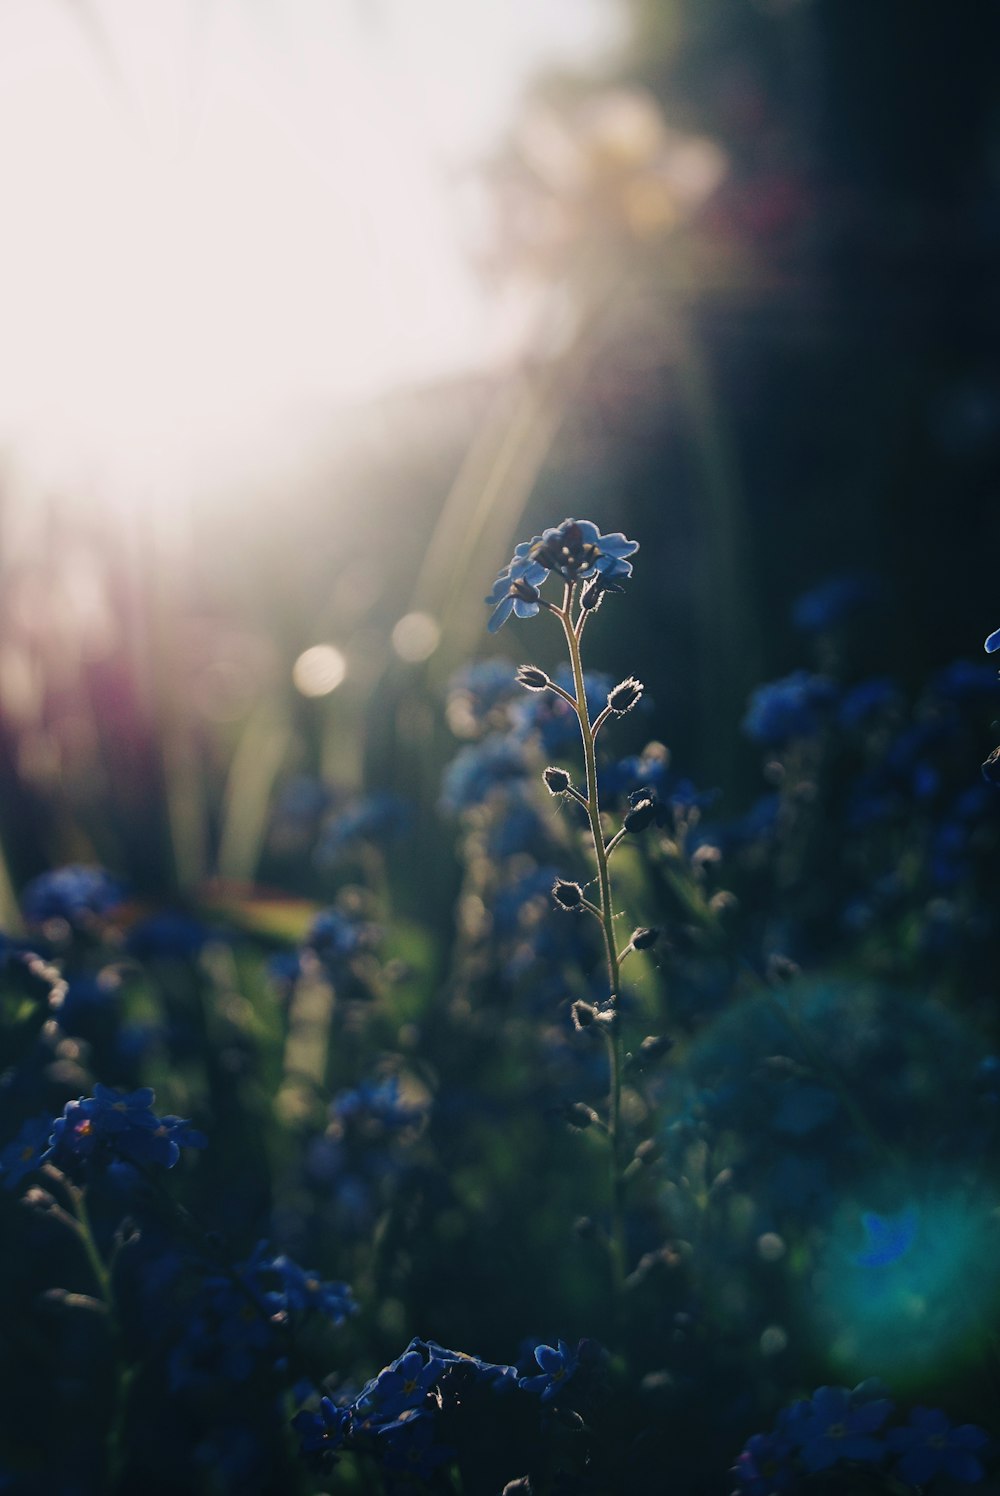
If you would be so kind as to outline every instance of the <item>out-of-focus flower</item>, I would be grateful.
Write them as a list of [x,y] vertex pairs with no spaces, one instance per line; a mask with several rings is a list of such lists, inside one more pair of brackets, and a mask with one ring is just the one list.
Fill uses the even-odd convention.
[[73,1168],[90,1162],[103,1162],[121,1159],[138,1165],[151,1164],[169,1168],[177,1164],[182,1146],[205,1147],[206,1139],[183,1119],[176,1117],[158,1117],[151,1111],[155,1093],[149,1088],[141,1088],[130,1093],[116,1091],[98,1083],[93,1096],[66,1103],[63,1114],[52,1123],[50,1146],[44,1158],[59,1167]]
[[797,598],[792,607],[792,622],[797,629],[807,633],[821,633],[835,627],[860,607],[874,599],[876,585],[871,577],[856,573],[848,573],[830,578]]
[[830,679],[800,669],[781,679],[761,686],[752,693],[742,724],[742,731],[754,741],[765,746],[780,747],[792,740],[813,737],[818,733],[836,697],[836,688]]
[[942,1410],[918,1406],[912,1410],[909,1427],[889,1430],[886,1441],[889,1448],[900,1456],[895,1466],[895,1473],[910,1484],[922,1486],[939,1474],[964,1482],[975,1483],[982,1479],[985,1472],[977,1453],[989,1443],[989,1437],[982,1429],[970,1424],[954,1426]]
[[28,1174],[38,1167],[47,1152],[53,1124],[51,1118],[42,1117],[27,1120],[22,1126],[16,1138],[0,1150],[0,1171],[4,1176],[4,1184],[7,1189],[14,1190]]
[[541,1370],[541,1375],[522,1378],[519,1383],[522,1389],[540,1395],[542,1402],[551,1402],[575,1373],[579,1364],[577,1352],[572,1349],[566,1341],[560,1339],[556,1347],[541,1344],[535,1348],[534,1357]]
[[21,903],[24,915],[29,924],[41,925],[51,920],[63,920],[74,928],[83,928],[121,903],[124,896],[123,886],[102,867],[85,865],[69,865],[35,877],[23,890]]

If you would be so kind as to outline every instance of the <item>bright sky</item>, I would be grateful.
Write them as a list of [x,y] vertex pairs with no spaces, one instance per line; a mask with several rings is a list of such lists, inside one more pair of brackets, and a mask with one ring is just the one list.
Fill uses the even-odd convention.
[[262,448],[275,455],[297,412],[484,362],[496,340],[489,307],[463,261],[449,183],[455,168],[490,148],[531,71],[552,62],[585,65],[618,40],[614,0],[6,0],[0,12],[0,448],[40,481],[69,479],[84,465],[113,482],[140,482],[153,472],[231,478]]

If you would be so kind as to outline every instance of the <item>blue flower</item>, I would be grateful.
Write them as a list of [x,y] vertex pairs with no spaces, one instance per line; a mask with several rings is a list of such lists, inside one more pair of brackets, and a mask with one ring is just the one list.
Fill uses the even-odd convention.
[[929,686],[931,694],[945,700],[957,702],[996,694],[1000,687],[995,669],[991,665],[977,664],[960,658],[936,674],[932,679]]
[[1000,649],[1000,628],[989,635],[985,642],[984,647],[987,653],[994,653]]
[[378,1451],[385,1469],[405,1471],[407,1475],[423,1480],[430,1476],[434,1471],[454,1458],[455,1450],[449,1446],[435,1444],[434,1418],[406,1410],[399,1418],[379,1429]]
[[97,1083],[94,1096],[67,1102],[62,1115],[53,1122],[49,1151],[43,1156],[59,1167],[70,1167],[91,1161],[107,1161],[116,1157],[138,1165],[153,1164],[167,1168],[173,1167],[179,1159],[182,1146],[204,1147],[205,1138],[179,1117],[158,1117],[151,1111],[155,1093],[148,1087],[129,1093],[117,1091]]
[[631,576],[632,566],[626,558],[638,550],[638,542],[629,541],[621,532],[603,536],[592,522],[567,519],[561,525],[544,531],[542,535],[517,545],[513,558],[499,574],[485,601],[495,607],[488,627],[491,633],[497,632],[512,614],[523,618],[535,616],[541,605],[538,589],[552,571],[571,584],[599,579],[599,583],[612,585]]
[[975,1483],[983,1478],[984,1468],[974,1451],[982,1449],[990,1440],[982,1429],[970,1424],[953,1426],[943,1411],[919,1406],[912,1409],[909,1427],[890,1430],[887,1436],[888,1447],[900,1456],[894,1472],[910,1484],[922,1486],[939,1473],[964,1482]]
[[25,1121],[16,1138],[0,1150],[0,1170],[4,1175],[4,1186],[9,1189],[15,1189],[27,1175],[40,1165],[48,1149],[53,1123],[51,1117],[39,1117]]
[[280,1254],[267,1267],[281,1279],[288,1308],[294,1311],[316,1310],[338,1326],[350,1315],[358,1311],[350,1288],[346,1283],[322,1280],[319,1275],[302,1268],[285,1254]]
[[442,782],[441,807],[452,814],[471,809],[487,800],[494,790],[512,780],[525,776],[529,770],[523,747],[505,734],[492,734],[480,742],[461,749],[446,769]]
[[792,1441],[779,1431],[766,1434],[754,1434],[747,1442],[731,1472],[737,1480],[739,1496],[768,1496],[788,1489],[798,1481],[798,1472],[789,1459],[793,1446]]
[[199,919],[180,911],[164,910],[138,922],[130,929],[126,938],[126,948],[130,955],[142,960],[161,958],[191,959],[200,952],[210,937],[210,931]]
[[577,1370],[578,1357],[565,1340],[559,1339],[557,1347],[541,1344],[534,1349],[534,1357],[541,1370],[541,1375],[521,1378],[519,1384],[522,1389],[540,1395],[543,1403],[552,1401]]
[[364,1419],[374,1419],[380,1424],[397,1419],[401,1413],[421,1408],[428,1393],[445,1371],[445,1362],[432,1355],[425,1361],[420,1349],[410,1348],[383,1370],[363,1388],[354,1405],[358,1413]]
[[305,946],[332,973],[375,945],[378,937],[378,929],[352,912],[344,914],[340,909],[331,907],[323,911],[315,917],[306,937]]
[[386,843],[405,824],[406,806],[401,797],[389,791],[382,791],[360,796],[328,819],[323,827],[315,855],[318,862],[323,865],[332,864],[345,853],[360,843]]
[[811,1474],[828,1469],[841,1460],[878,1461],[884,1453],[885,1445],[873,1436],[891,1412],[892,1403],[883,1397],[856,1403],[846,1388],[820,1387],[811,1400],[800,1405],[788,1426],[801,1459]]
[[292,1420],[292,1425],[301,1440],[301,1449],[304,1454],[330,1454],[342,1447],[351,1429],[352,1412],[350,1408],[336,1406],[329,1397],[322,1397],[317,1411],[300,1410]]
[[836,698],[836,689],[832,681],[801,669],[779,680],[762,685],[752,693],[742,725],[743,732],[754,741],[766,746],[781,747],[792,739],[815,737],[823,724],[824,718]]
[[860,682],[845,692],[838,707],[838,720],[841,726],[849,729],[863,726],[878,714],[898,704],[900,699],[899,689],[889,677],[873,677]]
[[375,1135],[401,1131],[422,1120],[424,1114],[423,1109],[404,1102],[401,1097],[398,1078],[393,1075],[379,1081],[364,1081],[356,1088],[341,1093],[331,1102],[330,1115],[344,1124],[353,1124],[369,1138]]
[[41,924],[54,919],[62,919],[74,927],[83,927],[121,903],[125,894],[122,887],[105,869],[96,866],[70,865],[41,875],[30,882],[22,892],[22,907],[26,920],[33,924]]
[[432,1340],[422,1341],[416,1340],[410,1344],[415,1348],[425,1349],[430,1357],[445,1362],[446,1367],[461,1371],[472,1377],[474,1381],[483,1383],[497,1389],[510,1389],[518,1384],[517,1370],[513,1366],[488,1362],[472,1354],[451,1350]]

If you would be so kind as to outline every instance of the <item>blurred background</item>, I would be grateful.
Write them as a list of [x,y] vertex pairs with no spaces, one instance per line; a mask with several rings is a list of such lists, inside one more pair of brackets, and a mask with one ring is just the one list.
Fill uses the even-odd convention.
[[[797,596],[834,575],[863,575],[873,600],[853,644],[860,667],[913,682],[979,645],[1000,619],[996,486],[1000,423],[996,272],[1000,130],[995,65],[1000,16],[987,0],[947,10],[888,0],[420,0],[3,0],[0,20],[0,926],[17,930],[16,890],[41,870],[65,862],[103,862],[144,899],[194,899],[215,881],[322,896],[314,833],[331,805],[359,791],[395,790],[431,825],[447,743],[443,686],[457,666],[491,651],[551,664],[556,642],[515,624],[488,642],[483,595],[517,542],[572,514],[639,539],[642,549],[628,601],[605,608],[590,641],[594,666],[644,676],[675,759],[739,811],[760,774],[737,731],[750,688],[802,661],[789,613]],[[399,862],[403,903],[421,907],[434,892],[419,837]]]

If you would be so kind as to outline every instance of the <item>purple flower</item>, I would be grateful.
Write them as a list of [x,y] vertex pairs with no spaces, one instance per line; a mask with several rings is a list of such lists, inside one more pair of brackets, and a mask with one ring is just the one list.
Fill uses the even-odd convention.
[[922,1486],[935,1476],[941,1474],[963,1482],[975,1483],[983,1478],[984,1467],[974,1451],[982,1449],[989,1441],[988,1434],[971,1423],[954,1427],[942,1410],[917,1406],[912,1410],[909,1427],[890,1430],[887,1436],[888,1447],[900,1456],[895,1466],[895,1473],[910,1484]]

